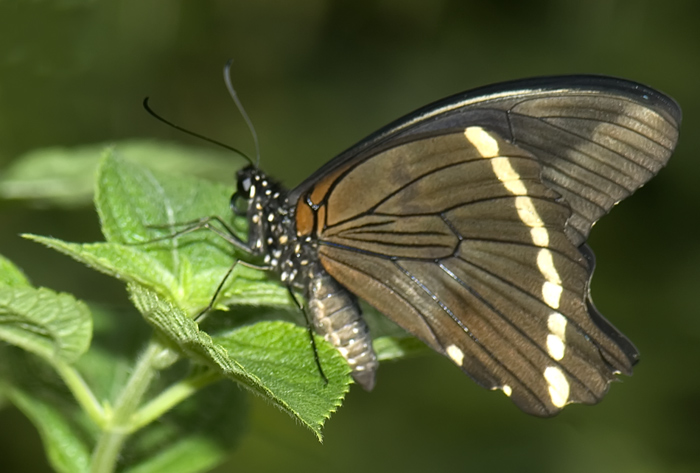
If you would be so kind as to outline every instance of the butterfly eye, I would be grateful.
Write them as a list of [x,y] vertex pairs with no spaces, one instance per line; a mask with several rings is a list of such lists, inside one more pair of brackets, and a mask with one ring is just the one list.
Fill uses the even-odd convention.
[[235,215],[240,217],[247,215],[247,200],[241,194],[239,184],[239,190],[234,193],[231,198],[230,203],[230,207]]
[[238,180],[237,190],[236,194],[240,197],[250,199],[254,197],[254,190],[251,177],[245,176]]

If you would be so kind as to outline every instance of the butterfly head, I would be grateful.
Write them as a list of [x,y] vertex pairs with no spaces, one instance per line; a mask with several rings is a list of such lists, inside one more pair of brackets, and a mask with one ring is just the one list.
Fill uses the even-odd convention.
[[286,190],[278,183],[254,166],[249,166],[240,170],[237,174],[237,189],[231,199],[231,207],[238,216],[246,216],[249,224],[248,243],[251,252],[258,255],[274,253],[281,242],[286,243],[289,239],[286,235],[290,234],[290,222],[285,204],[286,200]]

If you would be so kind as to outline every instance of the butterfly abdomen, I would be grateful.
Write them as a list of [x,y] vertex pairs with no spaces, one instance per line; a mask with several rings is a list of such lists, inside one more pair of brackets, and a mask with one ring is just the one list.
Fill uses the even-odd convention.
[[372,347],[372,342],[367,325],[362,316],[360,308],[355,297],[329,275],[319,264],[315,264],[309,271],[307,294],[308,308],[315,330],[329,342],[336,347],[351,367],[354,380],[366,390],[370,390],[374,387],[376,371],[378,367],[378,362]]

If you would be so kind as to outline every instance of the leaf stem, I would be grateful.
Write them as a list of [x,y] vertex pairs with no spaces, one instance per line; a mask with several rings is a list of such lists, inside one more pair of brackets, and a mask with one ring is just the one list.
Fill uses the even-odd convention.
[[206,372],[187,378],[173,385],[153,399],[144,405],[132,416],[131,423],[132,432],[139,430],[160,417],[166,412],[203,388],[223,378],[220,372],[212,370],[207,370]]
[[76,368],[69,364],[59,360],[52,360],[51,363],[73,395],[81,407],[98,426],[102,428],[105,424],[105,412],[103,407]]
[[132,418],[157,371],[154,365],[158,357],[165,348],[156,338],[153,337],[139,358],[129,379],[114,405],[110,415],[105,420],[102,433],[93,452],[90,473],[110,473],[115,470],[118,457],[127,438],[131,432]]

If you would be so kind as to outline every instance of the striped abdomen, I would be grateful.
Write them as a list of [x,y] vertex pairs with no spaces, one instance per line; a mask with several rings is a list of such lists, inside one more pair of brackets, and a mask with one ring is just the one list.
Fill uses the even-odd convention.
[[308,307],[314,327],[319,334],[336,347],[352,368],[352,375],[355,381],[366,390],[371,390],[375,382],[375,374],[378,367],[378,362],[372,347],[372,342],[367,325],[362,317],[361,311],[356,299],[324,270],[319,267],[314,271],[310,271],[307,293]]

